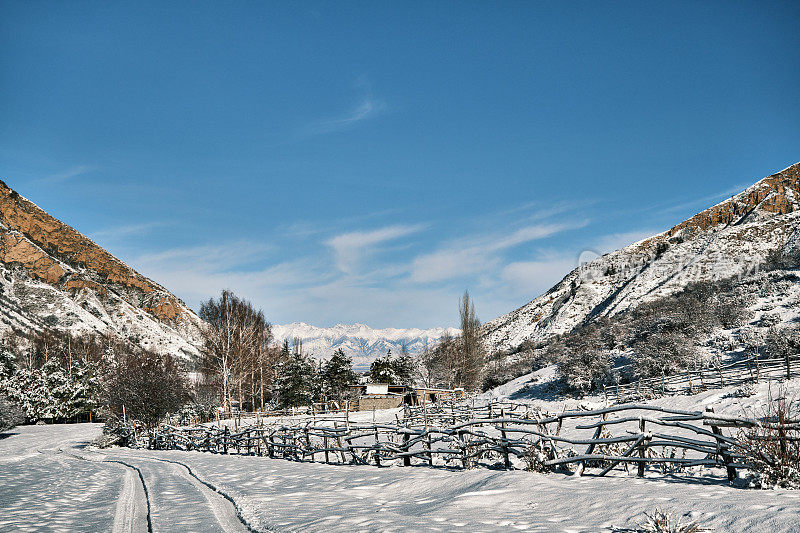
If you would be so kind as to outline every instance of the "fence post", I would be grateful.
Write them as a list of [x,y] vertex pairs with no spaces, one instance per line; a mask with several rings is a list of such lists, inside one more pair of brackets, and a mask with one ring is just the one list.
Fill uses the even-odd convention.
[[[637,473],[638,477],[644,477],[645,471],[645,466],[646,466],[644,461],[640,461],[638,464],[638,469]],[[639,456],[641,459],[645,459],[645,450],[646,452],[645,440],[643,440],[639,448]],[[645,421],[643,417],[640,417],[639,421],[639,425],[640,433],[643,434],[645,433]]]
[[226,454],[228,453],[228,443],[229,429],[226,425],[223,432],[223,453]]
[[504,465],[506,469],[510,469],[511,465],[509,456],[507,436],[505,429],[505,410],[501,408],[501,445],[502,451],[504,458]]
[[[380,467],[381,465],[380,449],[379,438],[379,432],[377,426],[375,429],[375,446],[374,457],[376,466]],[[374,415],[374,409],[373,412]]]
[[429,429],[428,430],[426,426],[426,442],[428,453],[428,464],[429,466],[433,466],[432,456],[432,442],[431,435]]
[[312,449],[310,440],[308,427],[306,426],[304,429],[305,442],[306,446],[306,452],[303,453],[303,459],[309,452],[311,456],[311,461],[314,462],[315,460],[314,456],[314,452]]
[[461,451],[462,469],[468,469],[468,464],[467,457],[468,453],[466,441],[464,431],[460,429],[457,432],[457,436],[459,444],[459,447]]
[[[721,458],[726,467],[728,481],[731,482],[737,478],[736,468],[730,463],[734,462],[728,453],[728,444],[719,438],[715,438],[718,458]],[[721,428],[713,424],[711,427],[714,435],[722,436]],[[705,411],[712,413],[714,412],[713,407],[707,407]]]
[[[597,427],[592,440],[596,440],[600,438],[604,426],[602,422],[607,419],[607,413],[604,413],[601,417],[601,424]],[[577,476],[582,476],[585,470],[586,466],[586,462],[584,459],[579,465],[576,471]],[[593,442],[589,444],[584,454],[587,455],[592,454],[597,443]]]
[[758,351],[757,349],[755,354],[756,374],[756,384],[758,384],[760,380],[760,365],[758,355]]
[[[408,432],[404,432],[402,438],[403,444],[401,448],[405,454],[410,451],[409,448],[410,435]],[[403,458],[403,466],[411,466],[411,456],[406,454]]]
[[787,380],[791,379],[790,361],[790,357],[787,351],[785,354],[786,374]]

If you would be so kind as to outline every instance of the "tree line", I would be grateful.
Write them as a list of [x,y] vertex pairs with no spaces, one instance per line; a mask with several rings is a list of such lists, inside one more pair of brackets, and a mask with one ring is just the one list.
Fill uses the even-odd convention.
[[155,425],[168,413],[186,413],[209,418],[217,411],[249,410],[305,406],[315,403],[354,399],[353,385],[364,379],[393,385],[475,389],[480,383],[486,356],[479,338],[480,325],[468,292],[458,301],[462,335],[443,337],[436,346],[413,358],[403,349],[397,354],[389,353],[373,361],[364,377],[354,371],[352,360],[341,349],[322,362],[305,353],[299,340],[277,344],[263,312],[227,289],[221,294],[202,303],[199,314],[204,321],[200,361],[178,359],[143,348],[135,339],[123,340],[113,336],[77,335],[55,330],[28,333],[12,332],[0,339],[0,428],[22,421],[74,421],[101,418],[137,419],[148,425]]
[[190,400],[189,385],[184,368],[172,357],[147,350],[135,343],[110,336],[92,335],[75,335],[55,329],[29,333],[11,332],[0,338],[0,429],[23,422],[90,421],[98,418],[123,417],[128,414],[149,424],[155,423],[168,411],[177,409]]

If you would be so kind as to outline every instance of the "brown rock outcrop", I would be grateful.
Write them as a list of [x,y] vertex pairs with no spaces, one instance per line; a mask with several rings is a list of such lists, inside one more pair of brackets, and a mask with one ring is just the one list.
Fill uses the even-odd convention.
[[782,171],[764,178],[748,190],[702,212],[668,230],[667,236],[671,236],[685,228],[698,228],[702,230],[718,225],[735,223],[758,208],[774,214],[785,214],[793,212],[799,207],[797,201],[800,197],[800,162]]
[[29,272],[31,276],[51,284],[57,284],[65,272],[58,262],[32,244],[21,235],[9,232],[3,234],[0,238],[0,261],[9,264],[18,264],[22,266]]
[[89,280],[77,279],[70,279],[64,286],[64,290],[70,292],[78,292],[85,288],[93,291],[100,296],[104,297],[107,296],[107,291],[105,287],[98,283]]

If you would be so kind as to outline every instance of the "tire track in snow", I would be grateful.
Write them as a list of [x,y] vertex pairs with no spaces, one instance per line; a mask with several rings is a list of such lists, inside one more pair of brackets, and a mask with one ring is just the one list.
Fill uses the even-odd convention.
[[[59,449],[55,456],[62,454],[80,460],[95,463],[115,463],[124,466],[126,472],[123,482],[123,487],[116,506],[112,533],[137,533],[145,530],[149,533],[153,533],[151,514],[151,505],[147,487],[140,469],[123,461],[112,459],[94,459]],[[141,501],[145,501],[145,510],[141,509]],[[135,479],[137,475],[139,479],[138,484]]]
[[[126,480],[118,503],[114,521],[114,533],[144,531],[141,517],[143,513],[136,508],[136,504],[144,500],[146,504],[146,528],[149,533],[154,533],[151,502],[142,470],[130,463],[136,460],[150,461],[170,464],[178,476],[192,484],[204,497],[220,529],[228,533],[239,533],[244,532],[259,533],[243,518],[240,508],[232,497],[195,474],[188,465],[178,461],[151,457],[129,457],[124,461],[119,459],[86,457],[61,451],[65,454],[74,458],[97,463],[116,463],[127,467],[129,473],[135,471],[139,479],[139,483],[128,484]],[[129,509],[133,509],[133,516],[131,516]]]
[[[123,533],[139,531],[143,529],[141,522],[141,512],[138,505],[144,499],[146,506],[146,528],[148,533],[153,533],[150,498],[141,470],[134,466],[118,460],[105,459],[98,462],[116,463],[127,467],[123,490],[118,501],[114,520],[113,533]],[[138,476],[139,484],[134,481],[129,483],[129,479],[133,477],[134,470]]]
[[175,467],[181,477],[191,483],[203,494],[220,526],[225,532],[236,533],[240,532],[259,533],[243,518],[240,508],[232,497],[212,484],[204,480],[195,474],[189,466],[179,461],[149,457],[142,457],[141,459],[171,464]]

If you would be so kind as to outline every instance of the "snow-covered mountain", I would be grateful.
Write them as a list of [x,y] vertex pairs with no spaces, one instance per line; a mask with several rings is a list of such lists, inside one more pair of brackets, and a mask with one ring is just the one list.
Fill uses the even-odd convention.
[[303,342],[303,350],[317,358],[328,358],[336,349],[341,349],[353,359],[356,370],[366,370],[374,359],[387,353],[391,349],[396,355],[405,346],[410,354],[416,354],[433,345],[447,332],[453,335],[459,334],[460,330],[454,328],[410,329],[373,329],[363,324],[338,324],[329,328],[316,327],[302,322],[297,322],[285,325],[273,325],[272,330],[276,340],[281,344],[286,338],[291,342],[295,337]]
[[51,327],[78,333],[84,332],[110,334],[136,342],[149,349],[191,359],[197,356],[202,322],[191,309],[166,289],[140,274],[74,229],[51,216],[0,181],[0,330],[14,329],[28,331]]
[[693,281],[711,280],[751,274],[765,262],[770,254],[782,249],[786,252],[795,251],[800,247],[800,162],[782,171],[764,178],[742,192],[698,214],[663,233],[633,244],[578,267],[547,292],[520,308],[483,325],[483,339],[489,348],[495,350],[514,350],[527,340],[537,341],[569,331],[582,322],[600,316],[617,314],[649,300],[677,292]]

